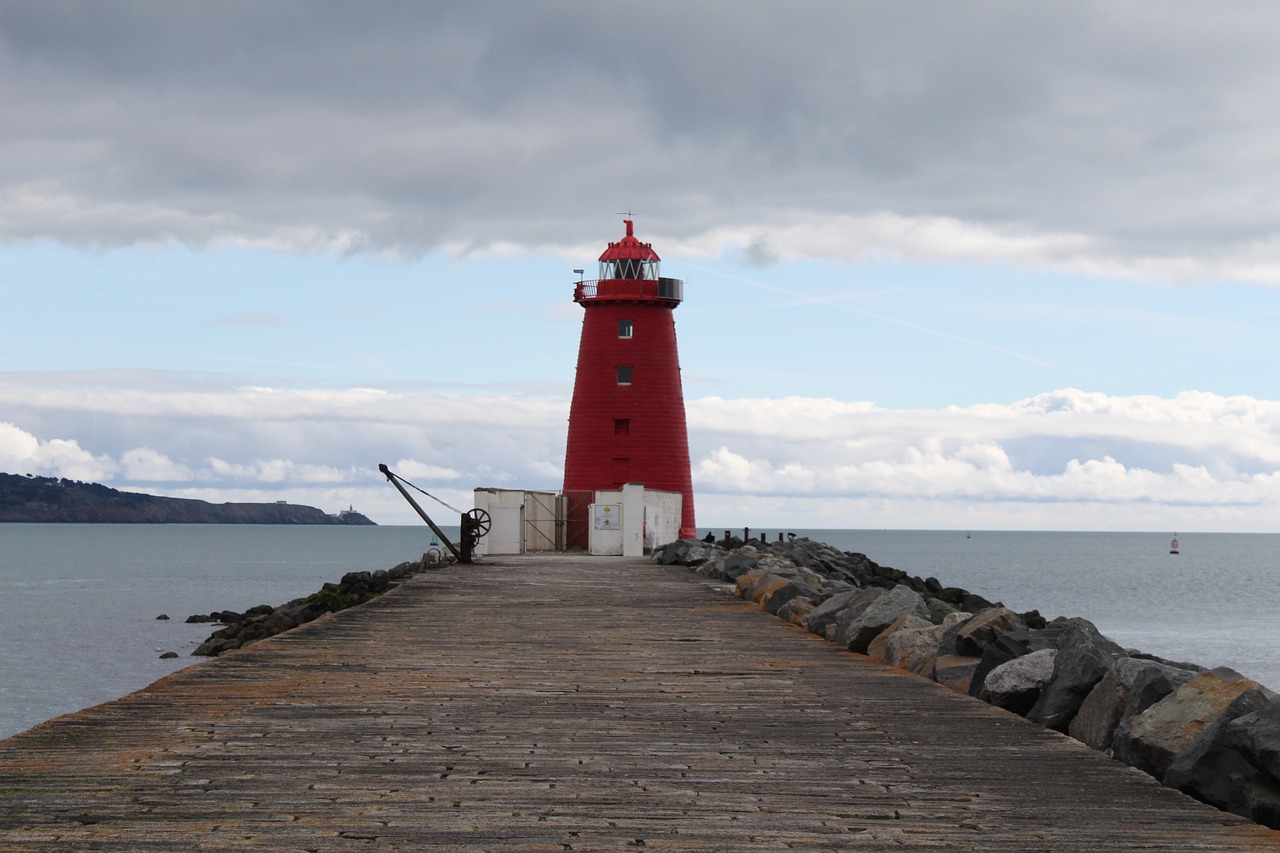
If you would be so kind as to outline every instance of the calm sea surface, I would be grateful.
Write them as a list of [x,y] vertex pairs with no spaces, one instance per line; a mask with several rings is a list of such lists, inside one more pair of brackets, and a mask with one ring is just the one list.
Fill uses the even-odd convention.
[[[419,557],[431,541],[430,531],[424,527],[354,527],[186,525],[0,525],[0,737],[11,735],[46,719],[116,698],[194,662],[189,654],[215,627],[183,624],[189,614],[280,603],[309,594],[348,571],[381,569]],[[844,550],[863,552],[878,563],[967,588],[1019,611],[1037,609],[1047,616],[1085,616],[1121,645],[1209,666],[1227,665],[1280,690],[1280,586],[1274,580],[1280,565],[1280,535],[1181,533],[1181,555],[1168,555],[1170,534],[989,532],[908,531],[795,530]],[[165,650],[179,653],[177,660],[159,660]]]

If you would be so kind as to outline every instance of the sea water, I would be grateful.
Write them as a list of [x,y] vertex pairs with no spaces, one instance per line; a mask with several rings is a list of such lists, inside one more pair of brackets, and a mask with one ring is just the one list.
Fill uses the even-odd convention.
[[[189,653],[218,626],[184,623],[187,615],[285,602],[309,594],[349,571],[381,569],[421,557],[433,538],[426,527],[0,524],[0,738],[49,718],[118,697],[198,660]],[[1280,536],[1256,534],[1181,534],[1179,555],[1168,554],[1171,534],[920,531],[795,530],[844,550],[863,553],[878,563],[968,589],[1019,611],[1037,609],[1047,617],[1081,615],[1123,646],[1208,666],[1226,665],[1280,690],[1280,632],[1273,627],[1280,596],[1275,584]],[[160,660],[165,651],[177,652],[178,659]]]
[[[0,737],[8,736],[49,718],[113,699],[205,658],[193,658],[190,653],[220,625],[185,623],[187,616],[225,610],[242,611],[258,604],[277,605],[312,593],[350,571],[386,569],[421,557],[432,541],[427,527],[212,525],[0,524]],[[168,650],[179,654],[177,659],[159,659]]]

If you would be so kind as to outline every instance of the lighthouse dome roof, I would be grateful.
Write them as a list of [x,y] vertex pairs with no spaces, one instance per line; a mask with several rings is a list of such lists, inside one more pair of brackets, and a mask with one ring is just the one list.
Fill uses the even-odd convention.
[[649,243],[642,243],[633,236],[633,221],[627,218],[624,222],[626,226],[626,234],[619,242],[611,242],[599,258],[600,261],[631,260],[656,261],[661,260]]

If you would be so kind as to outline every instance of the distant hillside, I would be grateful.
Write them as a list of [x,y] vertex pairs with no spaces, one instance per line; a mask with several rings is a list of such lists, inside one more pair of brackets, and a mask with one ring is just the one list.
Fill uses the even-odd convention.
[[372,521],[360,513],[347,511],[332,516],[314,507],[284,503],[232,503],[214,504],[198,500],[172,498],[124,492],[98,484],[51,478],[0,474],[0,522],[144,523],[229,524],[281,524],[374,525]]

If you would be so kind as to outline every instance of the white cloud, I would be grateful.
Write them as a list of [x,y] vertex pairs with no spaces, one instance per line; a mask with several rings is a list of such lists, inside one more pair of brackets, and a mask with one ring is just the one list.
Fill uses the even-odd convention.
[[185,466],[175,463],[165,455],[148,448],[137,448],[123,453],[120,458],[122,478],[127,481],[138,482],[179,482],[191,480],[194,476],[192,471]]
[[[870,403],[811,398],[690,400],[688,405],[696,500],[703,524],[767,524],[797,527],[1046,527],[1056,529],[1273,529],[1280,524],[1280,402],[1186,391],[1172,398],[1122,397],[1065,388],[1011,403],[894,411]],[[548,398],[391,393],[374,389],[293,391],[254,387],[172,393],[110,384],[86,390],[82,376],[70,387],[44,376],[37,390],[11,378],[0,382],[0,403],[22,425],[0,424],[0,465],[5,470],[101,481],[117,487],[212,499],[286,499],[332,510],[353,504],[384,522],[417,523],[417,518],[376,469],[379,462],[452,506],[469,507],[472,488],[490,486],[556,489],[561,479],[567,400]],[[153,488],[158,483],[181,484],[181,491]]]
[[0,463],[6,472],[61,477],[75,480],[100,481],[112,478],[117,474],[119,467],[107,454],[96,455],[82,448],[76,440],[58,438],[43,440],[9,423],[0,423]]

